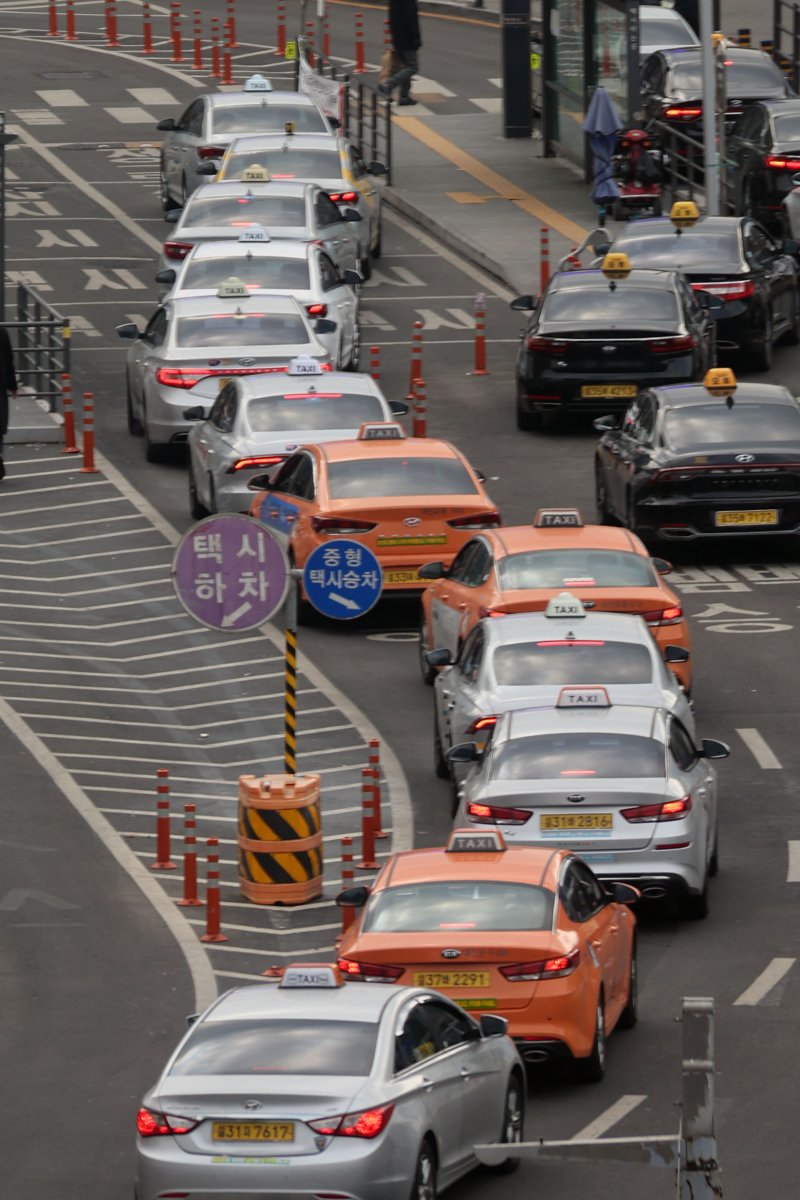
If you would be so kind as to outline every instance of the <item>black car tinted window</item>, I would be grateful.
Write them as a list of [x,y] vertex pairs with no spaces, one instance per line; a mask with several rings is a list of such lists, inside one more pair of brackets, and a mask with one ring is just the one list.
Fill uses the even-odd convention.
[[501,686],[569,685],[616,684],[644,684],[652,682],[653,668],[650,653],[641,645],[610,641],[568,641],[554,638],[551,642],[498,646],[493,654],[492,665],[497,684]]
[[249,258],[199,260],[188,263],[180,287],[189,290],[216,290],[222,282],[233,274],[252,290],[308,290],[310,286],[308,264],[305,259],[285,258],[259,258],[254,256]]
[[544,322],[568,322],[574,325],[585,323],[595,325],[602,331],[619,321],[673,326],[679,322],[679,311],[676,297],[669,284],[662,290],[629,286],[622,282],[612,294],[607,286],[594,288],[570,288],[551,294],[545,301],[542,316]]
[[254,432],[306,431],[337,429],[357,429],[360,424],[366,421],[383,421],[384,415],[379,399],[373,396],[354,394],[335,394],[323,393],[317,395],[304,393],[297,397],[266,397],[250,400],[246,410],[246,421]]
[[740,270],[742,257],[739,223],[733,220],[727,227],[708,229],[702,223],[692,228],[683,230],[679,237],[673,229],[662,228],[657,232],[648,232],[646,228],[636,230],[636,223],[615,240],[613,249],[627,254],[633,266],[668,269],[679,267],[690,274],[719,271],[729,267],[734,270]]
[[699,43],[697,37],[677,20],[650,15],[646,9],[640,8],[640,42],[642,51],[646,52],[647,47],[677,47],[695,45]]
[[333,461],[329,467],[329,492],[332,499],[343,499],[373,496],[400,496],[459,495],[476,494],[476,488],[462,464],[457,459],[443,458],[382,458]]
[[245,1075],[258,1078],[278,1075],[368,1076],[374,1056],[378,1025],[364,1022],[303,1019],[265,1019],[258,1020],[238,1020],[202,1023],[171,1067],[170,1075],[187,1076],[210,1075]]
[[531,885],[506,882],[448,880],[444,882],[417,883],[392,887],[374,893],[365,915],[362,932],[406,932],[540,930],[549,929],[552,921],[553,894],[545,889]]
[[661,777],[665,774],[664,745],[650,738],[627,734],[575,732],[521,737],[499,744],[491,758],[490,773],[492,780],[518,780],[561,779],[567,784],[569,780]]
[[775,140],[781,143],[792,142],[800,144],[800,112],[795,112],[791,114],[781,115],[775,115],[773,118],[775,133]]
[[[728,98],[739,97],[768,98],[786,96],[786,84],[778,67],[768,60],[755,57],[752,61],[726,60],[726,88]],[[671,83],[675,93],[693,98],[702,95],[702,69],[699,59],[694,62],[681,62],[673,65]]]
[[776,446],[782,448],[800,442],[800,413],[794,405],[752,404],[737,402],[729,409],[723,400],[712,403],[674,409],[665,415],[663,430],[665,443],[678,453],[713,447],[748,451],[752,447]]
[[212,226],[227,226],[245,229],[255,225],[288,227],[293,226],[305,227],[306,221],[305,201],[303,197],[269,196],[205,196],[190,200],[185,227]]
[[654,586],[656,581],[652,566],[644,556],[625,551],[586,549],[544,551],[527,551],[509,555],[499,560],[497,566],[501,589],[562,588],[566,586],[609,587],[623,586],[648,587]]
[[233,106],[215,107],[212,117],[212,128],[214,134],[251,134],[259,132],[283,132],[287,121],[294,122],[295,132],[328,132],[323,116],[316,107],[268,103],[244,105],[240,107]]
[[234,345],[238,347],[273,346],[308,344],[308,334],[301,318],[290,314],[268,314],[250,313],[239,316],[225,313],[178,318],[175,344],[179,347],[208,347]]

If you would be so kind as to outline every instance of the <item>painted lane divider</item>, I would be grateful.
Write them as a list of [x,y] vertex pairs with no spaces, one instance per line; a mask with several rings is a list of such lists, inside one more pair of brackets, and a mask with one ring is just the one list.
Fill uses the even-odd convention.
[[213,837],[206,840],[206,882],[206,932],[199,938],[203,942],[211,942],[216,943],[227,942],[229,938],[221,932],[221,915],[218,858],[217,848],[218,838]]
[[782,765],[759,732],[752,728],[738,728],[736,732],[754,757],[757,763],[762,769],[769,770],[782,769]]
[[756,1006],[775,988],[794,966],[796,959],[792,958],[774,958],[753,982],[734,1002],[734,1006]]
[[151,864],[151,870],[175,870],[176,864],[170,859],[170,845],[171,841],[170,822],[169,771],[165,768],[158,768],[156,772],[157,780],[156,792],[157,796],[156,812],[156,834],[157,838],[156,861]]
[[646,1095],[631,1095],[624,1095],[596,1118],[573,1136],[572,1141],[585,1140],[593,1140],[599,1138],[628,1115],[646,1099]]
[[788,865],[786,882],[795,883],[800,882],[800,841],[793,840],[789,840],[787,844],[788,850]]

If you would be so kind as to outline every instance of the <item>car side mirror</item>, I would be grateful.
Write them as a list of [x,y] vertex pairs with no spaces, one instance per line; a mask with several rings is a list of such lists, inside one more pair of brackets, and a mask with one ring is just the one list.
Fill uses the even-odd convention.
[[507,1033],[509,1023],[507,1019],[496,1014],[482,1013],[479,1018],[480,1031],[484,1038],[504,1037]]
[[207,416],[205,408],[201,405],[197,405],[186,409],[182,412],[183,419],[192,422],[205,420]]
[[486,482],[487,478],[486,474],[482,470],[475,468],[473,468],[474,473],[481,484]]
[[595,419],[593,422],[593,426],[596,431],[602,433],[613,431],[619,428],[619,420],[617,416],[612,414],[608,414]]
[[389,403],[389,408],[393,416],[406,416],[409,412],[409,406],[406,402],[391,400]]
[[664,655],[664,661],[668,664],[679,664],[688,662],[690,658],[690,653],[686,648],[674,645],[669,645],[665,648]]
[[173,285],[176,279],[176,270],[169,268],[158,272],[155,277],[155,282],[166,285]]
[[698,752],[700,756],[710,760],[716,760],[728,758],[730,755],[730,748],[726,743],[713,739],[703,739],[701,750]]
[[137,324],[131,322],[118,325],[115,331],[118,337],[124,340],[138,340],[141,336],[141,332]]
[[205,176],[212,177],[217,175],[219,171],[219,164],[213,160],[208,160],[203,162],[195,168],[195,173],[200,176]]
[[613,882],[605,886],[605,890],[610,899],[615,902],[628,905],[632,905],[638,902],[641,898],[641,893],[638,888],[626,883],[620,882]]
[[316,333],[323,334],[328,334],[336,332],[338,326],[336,322],[328,318],[319,317],[315,322],[314,327]]
[[440,561],[436,561],[424,564],[418,569],[418,576],[423,579],[430,580],[436,580],[442,578],[445,573],[444,563]]
[[793,239],[789,238],[784,240],[781,246],[781,251],[783,254],[795,256],[800,248],[800,244]]
[[335,903],[341,907],[348,907],[361,908],[366,904],[372,890],[367,886],[354,886],[343,891],[338,894],[335,899]]
[[427,664],[432,667],[443,667],[451,665],[453,661],[450,652],[447,648],[437,648],[424,652],[424,658]]
[[186,1016],[186,1023],[187,1027],[190,1027],[196,1023],[199,1017],[199,1013],[193,1013]]
[[352,208],[345,208],[343,214],[344,220],[348,222],[360,222],[362,219],[361,214],[356,210]]
[[659,575],[668,575],[673,569],[673,564],[667,560],[659,557],[654,557],[651,560],[653,566]]
[[156,128],[158,131],[167,132],[175,131],[177,128],[176,122],[174,118],[169,117],[161,120],[157,123]]
[[247,488],[254,491],[271,490],[272,484],[269,474],[262,474],[250,478],[247,484]]
[[474,742],[466,742],[452,747],[445,752],[445,757],[448,762],[455,764],[463,764],[475,762],[480,758],[481,752]]
[[367,170],[370,175],[378,176],[387,174],[387,168],[382,162],[374,160],[369,163]]
[[364,281],[364,277],[362,273],[354,269],[346,269],[343,274],[343,279],[345,283],[353,287],[360,286]]
[[510,302],[510,308],[515,311],[535,311],[538,306],[538,302],[536,298],[530,294],[519,296]]
[[164,215],[164,221],[169,224],[175,224],[181,219],[183,209],[175,208],[167,211]]

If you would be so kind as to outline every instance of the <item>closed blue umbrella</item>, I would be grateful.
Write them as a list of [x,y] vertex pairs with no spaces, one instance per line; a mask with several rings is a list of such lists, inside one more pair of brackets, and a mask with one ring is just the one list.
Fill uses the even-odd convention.
[[593,180],[591,198],[600,208],[599,218],[602,225],[607,203],[619,197],[620,193],[613,173],[612,158],[616,145],[616,134],[622,127],[622,121],[614,103],[607,91],[600,86],[594,90],[583,124],[583,129],[588,136],[593,158]]

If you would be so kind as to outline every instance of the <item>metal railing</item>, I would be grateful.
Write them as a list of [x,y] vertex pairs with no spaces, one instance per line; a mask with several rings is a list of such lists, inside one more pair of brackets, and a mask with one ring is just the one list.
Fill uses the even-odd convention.
[[[800,6],[792,0],[773,0],[773,37],[772,46],[769,51],[775,60],[784,70],[794,90],[800,92]],[[762,49],[768,48],[762,41]]]
[[[17,304],[17,319],[4,322],[14,342],[15,366],[19,386],[31,389],[35,397],[47,399],[50,413],[57,411],[61,393],[61,375],[71,372],[71,331],[69,319],[64,317],[33,289],[22,283],[18,283],[16,296]],[[11,331],[16,331],[16,338]]]
[[[668,190],[672,199],[688,199],[705,202],[705,171],[702,142],[697,138],[683,133],[664,122],[653,120],[647,127],[661,151],[661,158],[663,186]],[[723,215],[731,215],[736,213],[736,198],[732,175],[734,164],[724,159],[721,164],[720,183],[720,210]]]

